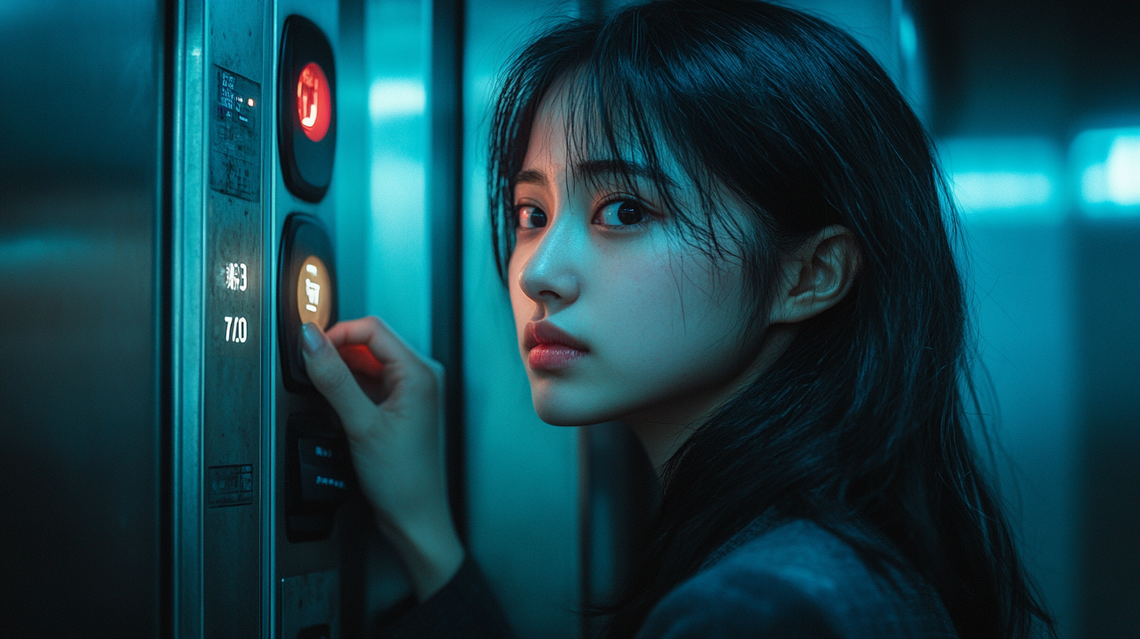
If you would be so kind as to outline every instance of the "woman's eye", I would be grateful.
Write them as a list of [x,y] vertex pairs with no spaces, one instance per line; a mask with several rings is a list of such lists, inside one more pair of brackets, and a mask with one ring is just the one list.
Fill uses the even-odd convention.
[[547,216],[545,212],[535,206],[521,205],[516,208],[518,219],[518,228],[527,229],[545,227],[547,223]]
[[634,200],[617,200],[606,205],[595,215],[594,223],[609,226],[628,226],[635,225],[645,220],[649,215],[642,204]]

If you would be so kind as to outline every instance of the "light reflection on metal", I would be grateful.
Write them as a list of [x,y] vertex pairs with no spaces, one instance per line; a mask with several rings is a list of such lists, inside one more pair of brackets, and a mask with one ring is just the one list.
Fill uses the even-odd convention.
[[906,62],[910,64],[917,62],[918,56],[918,36],[916,26],[912,16],[907,12],[901,12],[899,23],[899,30],[900,48]]
[[1083,132],[1074,139],[1070,152],[1070,157],[1080,194],[1080,203],[1082,211],[1091,217],[1140,216],[1140,128],[1119,128],[1090,130]]
[[372,82],[369,89],[369,111],[371,119],[374,123],[385,118],[416,116],[423,115],[426,103],[426,93],[423,80],[419,78],[379,78]]
[[1019,138],[957,138],[944,140],[940,150],[959,209],[967,219],[1021,223],[1054,223],[1063,219],[1069,209],[1062,180],[1063,163],[1059,147],[1048,138],[1023,137]]
[[988,172],[971,172],[955,173],[953,177],[955,194],[961,206],[969,211],[1004,209],[1023,207],[1037,207],[1049,205],[1054,196],[1054,184],[1050,177],[1042,173],[1014,172],[1010,171]]

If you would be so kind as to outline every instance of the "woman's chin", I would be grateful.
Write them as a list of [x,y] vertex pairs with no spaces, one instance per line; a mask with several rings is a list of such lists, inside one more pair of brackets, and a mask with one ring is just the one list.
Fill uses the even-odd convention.
[[620,417],[620,411],[615,411],[606,407],[591,405],[587,402],[573,400],[566,398],[554,399],[532,394],[532,398],[535,411],[539,418],[546,423],[555,426],[580,426],[612,421]]
[[535,403],[535,410],[541,420],[546,423],[554,426],[567,427],[580,426],[610,421],[603,417],[600,418],[589,412],[567,408],[552,408]]

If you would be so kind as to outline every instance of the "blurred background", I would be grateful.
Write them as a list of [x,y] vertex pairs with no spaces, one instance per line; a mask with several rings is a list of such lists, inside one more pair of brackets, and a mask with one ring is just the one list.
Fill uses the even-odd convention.
[[1123,1],[1061,2],[980,1],[921,2],[912,8],[916,37],[911,39],[906,15],[901,23],[903,55],[912,50],[922,70],[913,72],[923,114],[940,145],[967,228],[967,253],[975,291],[982,360],[992,375],[1000,415],[997,431],[1011,462],[1005,484],[1012,511],[1018,513],[1024,551],[1065,636],[1128,636],[1140,633],[1140,466],[1134,462],[1140,449],[1140,123],[1140,3]]
[[[788,2],[846,27],[882,60],[932,133],[963,220],[959,259],[970,280],[981,375],[991,387],[985,410],[998,444],[999,474],[1028,564],[1064,637],[1140,637],[1140,102],[1140,1],[1122,0],[801,0]],[[165,442],[190,428],[163,400],[177,362],[167,347],[170,295],[163,278],[182,276],[172,258],[162,183],[179,180],[167,160],[172,50],[196,2],[6,2],[0,3],[0,82],[9,116],[0,125],[0,263],[8,309],[0,317],[0,521],[0,623],[22,635],[52,635],[54,614],[88,614],[69,628],[89,635],[175,634],[177,610],[164,602],[181,588],[168,569],[180,495],[168,482]],[[324,3],[338,61],[339,133],[329,222],[337,254],[341,318],[379,314],[414,347],[449,364],[452,489],[465,537],[521,636],[584,637],[598,630],[577,614],[584,598],[606,594],[623,574],[652,489],[633,441],[613,424],[570,430],[545,425],[534,415],[506,298],[491,260],[485,179],[488,114],[504,61],[540,27],[563,16],[604,14],[627,4],[602,0],[343,0]],[[407,594],[406,582],[369,523],[360,523],[357,563],[368,566],[356,614],[371,620]],[[135,603],[93,608],[111,585]]]

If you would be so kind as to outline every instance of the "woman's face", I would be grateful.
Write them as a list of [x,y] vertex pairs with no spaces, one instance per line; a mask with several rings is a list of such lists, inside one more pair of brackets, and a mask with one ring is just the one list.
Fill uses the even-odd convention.
[[[678,240],[671,219],[649,179],[635,178],[632,191],[614,171],[619,162],[630,162],[629,173],[643,173],[637,154],[623,158],[588,154],[578,167],[568,166],[564,95],[558,91],[545,99],[535,120],[522,170],[517,177],[514,201],[518,225],[515,248],[509,263],[509,288],[522,357],[530,381],[535,409],[542,420],[555,425],[579,425],[614,420],[647,423],[688,424],[702,416],[725,396],[725,389],[756,360],[760,339],[745,334],[744,293],[740,265],[712,258]],[[667,177],[677,186],[674,196],[680,207],[695,203],[694,190],[674,163],[665,162]],[[728,208],[724,215],[743,215]]]

